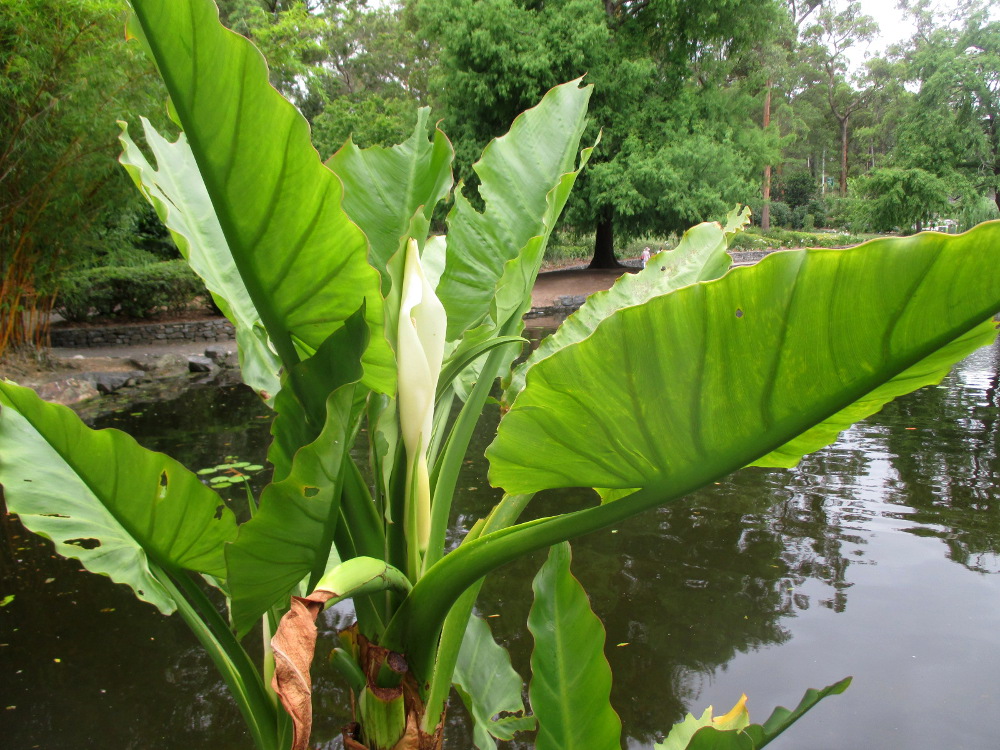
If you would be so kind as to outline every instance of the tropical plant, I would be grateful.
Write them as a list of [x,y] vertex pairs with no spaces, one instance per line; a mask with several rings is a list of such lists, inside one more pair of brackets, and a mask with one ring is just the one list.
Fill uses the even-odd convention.
[[[522,363],[512,366],[546,242],[590,149],[578,153],[590,91],[575,81],[555,88],[487,148],[477,166],[482,213],[457,188],[446,237],[428,235],[432,210],[451,191],[451,144],[421,110],[411,139],[392,149],[345,146],[323,166],[300,114],[268,84],[265,62],[247,41],[220,26],[210,0],[134,0],[129,33],[147,47],[170,92],[170,110],[184,132],[172,143],[142,121],[155,168],[122,126],[122,162],[237,330],[243,377],[274,409],[271,483],[248,501],[243,524],[217,493],[178,463],[114,430],[90,431],[71,412],[11,383],[0,384],[0,479],[9,506],[28,528],[53,540],[57,551],[123,584],[165,613],[178,612],[219,667],[260,749],[307,748],[311,717],[309,673],[321,608],[351,597],[358,622],[342,634],[331,659],[353,690],[358,726],[344,743],[373,750],[440,747],[445,705],[453,684],[470,709],[479,748],[537,726],[537,748],[619,748],[621,725],[608,700],[610,674],[603,652],[603,631],[569,570],[569,540],[673,500],[743,466],[791,466],[894,397],[940,379],[953,363],[995,336],[1000,223],[956,237],[933,235],[873,242],[853,249],[784,252],[728,274],[727,241],[748,222],[747,211],[688,230],[679,245],[591,300]],[[536,640],[526,711],[519,677],[473,607],[484,576],[523,554],[550,547],[528,624]],[[446,534],[456,482],[477,420],[497,395],[504,414],[488,453],[491,481],[506,491],[499,504],[446,554]],[[564,486],[598,488],[593,505],[518,522],[534,492]],[[733,729],[739,747],[773,735],[782,721]],[[241,641],[262,622],[265,649],[260,668]],[[231,621],[219,615],[214,595],[225,596]]]

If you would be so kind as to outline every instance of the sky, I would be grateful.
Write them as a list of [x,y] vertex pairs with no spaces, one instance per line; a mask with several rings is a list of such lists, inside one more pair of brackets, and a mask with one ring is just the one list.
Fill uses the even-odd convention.
[[[864,61],[865,51],[870,55],[882,54],[889,46],[910,39],[915,31],[915,26],[896,6],[897,0],[860,0],[863,14],[874,17],[879,26],[879,37],[868,46],[860,45],[858,50],[852,50],[851,58],[852,62],[851,67],[856,69]],[[958,6],[957,0],[938,0],[932,4],[935,9],[949,10]],[[991,18],[996,19],[1000,14],[1000,2],[997,2],[995,11],[991,13]],[[847,0],[837,0],[839,7],[845,7]]]
[[[896,0],[861,0],[862,12],[867,15],[874,17],[880,28],[880,37],[870,45],[868,52],[873,53],[882,53],[890,45],[903,41],[911,37],[915,30],[914,25],[896,7]],[[936,4],[951,6],[954,2]]]

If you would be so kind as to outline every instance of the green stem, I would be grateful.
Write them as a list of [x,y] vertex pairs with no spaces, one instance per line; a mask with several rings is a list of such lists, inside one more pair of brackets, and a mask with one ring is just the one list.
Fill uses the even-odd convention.
[[452,681],[462,643],[475,603],[485,579],[480,579],[461,595],[444,620],[439,646],[425,703],[425,711],[422,721],[422,730],[431,734],[439,721],[452,686]]
[[406,482],[406,456],[402,439],[398,443],[390,478],[388,503],[389,509],[389,517],[386,522],[386,559],[395,567],[401,570],[406,570],[407,562],[406,530],[404,525],[406,496],[405,492]]
[[510,344],[492,350],[474,387],[455,422],[435,470],[435,478],[432,502],[431,523],[428,547],[423,566],[424,573],[441,559],[444,553],[444,543],[456,486],[463,461],[468,451],[468,447],[500,368],[510,356]]
[[272,686],[272,681],[275,670],[275,661],[273,649],[271,645],[271,640],[274,630],[271,626],[272,615],[270,611],[262,616],[262,624],[263,674],[262,676],[264,687],[277,711],[279,701],[278,697]]
[[363,737],[371,750],[389,750],[397,744],[403,735],[406,727],[406,717],[402,691],[390,698],[382,698],[366,685],[361,694],[359,705]]
[[385,538],[381,519],[367,486],[357,466],[348,453],[345,457],[343,465],[344,484],[342,498],[343,521],[348,523],[358,556],[382,558],[385,551]]
[[356,695],[360,695],[366,684],[366,678],[360,667],[352,656],[345,649],[338,647],[333,649],[330,659],[331,666],[343,676],[347,681],[350,688]]
[[[372,597],[365,595],[354,598],[355,612],[359,628],[362,634],[370,640],[378,642],[385,628],[385,622]],[[351,559],[359,556],[349,523],[343,514],[335,530],[335,544],[342,560]]]
[[[225,625],[214,606],[183,572],[178,573],[176,581],[160,567],[150,564],[151,572],[177,602],[178,612],[213,661],[230,690],[246,722],[257,750],[282,750],[278,731],[277,712],[265,690],[259,674],[248,656]],[[223,626],[221,632],[218,626],[221,621]]]
[[[435,658],[432,677],[425,701],[424,731],[431,734],[442,712],[450,691],[455,668],[467,625],[484,579],[480,579],[464,592],[449,612],[444,622],[440,641]],[[463,541],[463,544],[470,543],[483,534],[504,528],[515,522],[533,495],[523,495],[513,496],[505,495],[489,516],[476,524]]]

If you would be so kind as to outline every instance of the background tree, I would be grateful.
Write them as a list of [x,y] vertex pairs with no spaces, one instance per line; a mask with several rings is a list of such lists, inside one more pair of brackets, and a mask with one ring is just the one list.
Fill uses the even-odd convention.
[[116,121],[132,111],[163,112],[163,94],[147,63],[125,44],[123,7],[115,0],[0,0],[0,355],[11,345],[43,340],[59,274],[85,256],[106,252],[115,239],[116,229],[134,220],[142,202],[116,160],[118,150]]
[[309,0],[220,0],[220,16],[226,25],[254,42],[269,61],[271,83],[298,107],[313,126],[314,144],[325,157],[334,152],[351,134],[360,146],[394,144],[406,138],[412,130],[417,107],[426,102],[428,70],[434,55],[433,46],[417,37],[400,4],[392,3],[370,7],[362,0]]
[[990,19],[988,3],[976,0],[964,4],[950,17],[933,14],[924,2],[910,9],[918,22],[918,32],[908,46],[906,57],[909,67],[908,80],[918,89],[914,102],[900,128],[899,146],[895,154],[895,164],[906,167],[921,167],[950,182],[955,194],[990,195],[1000,208],[1000,70],[1000,21]]
[[748,200],[759,188],[759,177],[770,154],[757,123],[761,104],[740,87],[741,74],[731,60],[773,34],[781,17],[781,7],[769,0],[723,0],[705,3],[641,3],[608,1],[603,6],[582,0],[556,0],[544,3],[521,0],[419,0],[416,9],[422,34],[440,44],[440,63],[431,82],[433,99],[441,105],[467,179],[471,159],[488,139],[500,134],[509,117],[539,98],[548,88],[585,73],[595,86],[589,138],[602,131],[601,141],[567,211],[567,221],[578,229],[595,231],[594,266],[615,266],[614,241],[650,232],[666,234],[724,211],[728,203]]
[[854,82],[861,86],[858,90],[848,79],[848,64],[847,51],[858,43],[871,41],[878,32],[878,27],[873,18],[861,13],[861,2],[854,1],[838,12],[834,6],[824,5],[819,14],[817,23],[806,31],[806,46],[804,50],[821,74],[830,113],[838,123],[840,132],[840,196],[847,195],[849,128],[852,115],[868,106],[871,98],[881,79],[876,75],[866,75],[854,76]]
[[854,188],[859,198],[856,209],[861,220],[870,227],[878,232],[900,231],[908,235],[912,230],[921,231],[925,222],[935,214],[947,211],[949,207],[950,188],[946,181],[923,169],[878,168],[857,179]]

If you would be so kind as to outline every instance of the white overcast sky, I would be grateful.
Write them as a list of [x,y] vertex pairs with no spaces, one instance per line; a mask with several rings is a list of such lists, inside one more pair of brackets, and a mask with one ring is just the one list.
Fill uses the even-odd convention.
[[[860,65],[866,52],[870,55],[882,54],[890,45],[904,41],[912,37],[915,28],[909,18],[896,8],[896,0],[860,0],[863,13],[874,17],[879,26],[879,37],[866,47],[862,46],[851,54],[853,67]],[[958,5],[957,0],[938,0],[931,5],[937,10],[951,10]],[[1000,2],[995,2],[995,6],[990,16],[994,19],[1000,17]],[[840,8],[846,7],[847,0],[836,0]]]
[[879,38],[871,44],[868,51],[872,53],[881,53],[890,45],[910,38],[915,30],[914,26],[904,14],[896,8],[896,0],[861,0],[861,4],[863,13],[874,17],[879,26],[880,32]]

